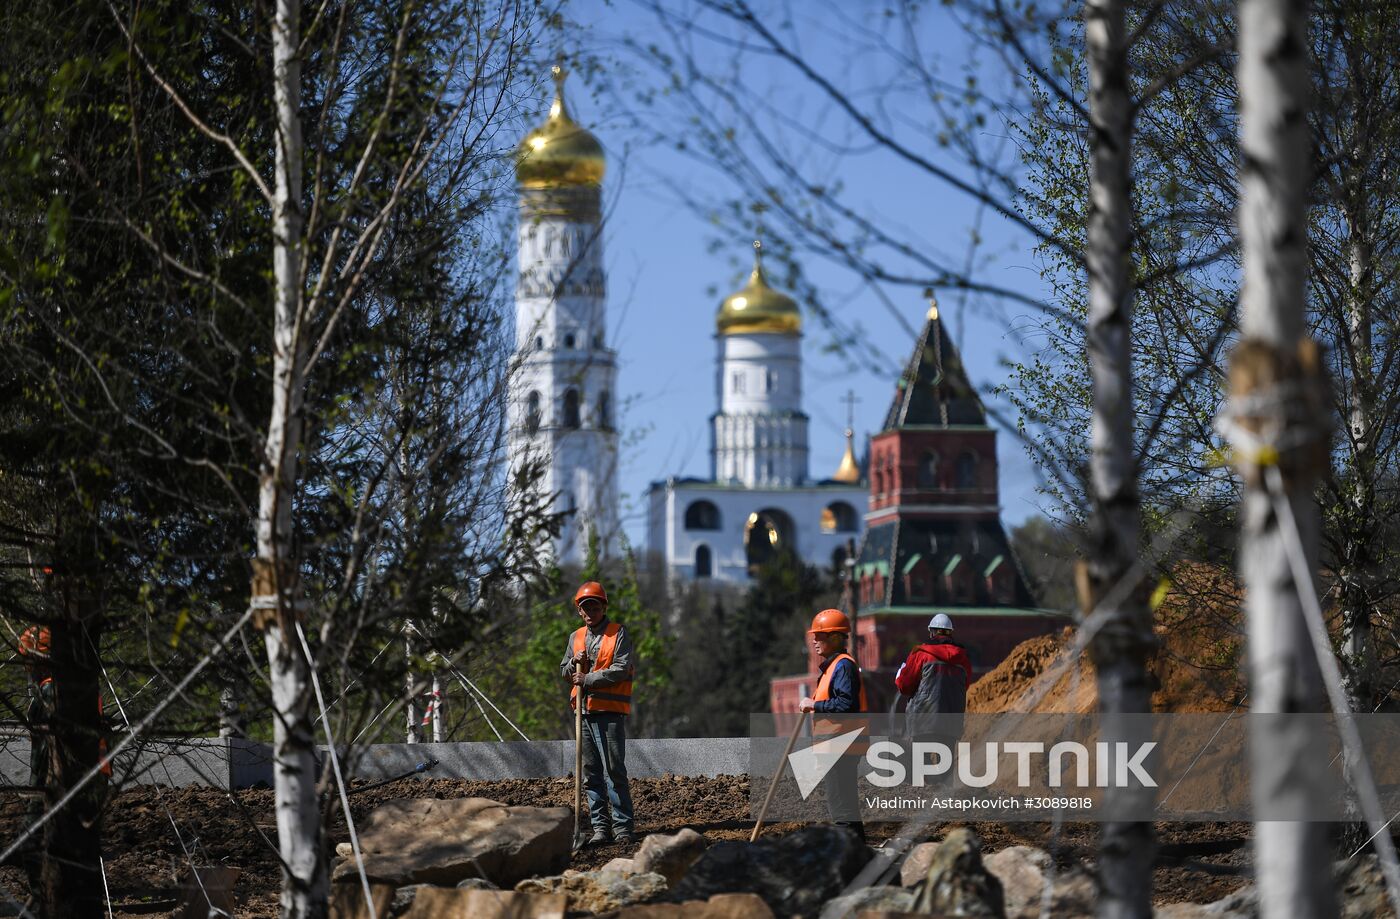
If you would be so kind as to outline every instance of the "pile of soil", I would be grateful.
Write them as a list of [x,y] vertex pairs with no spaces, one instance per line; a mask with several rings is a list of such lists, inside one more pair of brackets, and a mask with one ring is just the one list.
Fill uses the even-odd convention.
[[[169,915],[177,903],[178,879],[190,861],[237,866],[242,872],[236,886],[239,918],[272,919],[278,915],[279,867],[271,790],[222,791],[205,787],[169,789],[143,785],[123,791],[113,798],[103,829],[105,869],[115,917]],[[635,779],[631,782],[639,834],[672,833],[688,825],[714,840],[746,840],[751,829],[749,785],[746,775],[721,777]],[[1227,895],[1245,882],[1236,874],[1248,864],[1248,824],[1160,825],[1164,857],[1155,877],[1158,902],[1208,902]],[[405,797],[428,798],[485,797],[512,805],[569,806],[573,796],[572,778],[548,780],[407,780],[352,796],[352,813],[358,822],[383,801]],[[1045,824],[972,824],[989,853],[1010,845],[1036,845],[1051,851],[1064,866],[1074,861],[1092,868],[1099,830],[1094,824],[1067,824],[1055,829]],[[0,839],[12,839],[24,826],[24,806],[19,795],[0,795]],[[575,856],[571,867],[582,870],[598,868],[616,856],[631,855],[637,846],[613,845],[587,849]],[[0,868],[0,888],[23,899],[28,887],[18,867]],[[898,828],[895,824],[869,824],[872,844],[888,839]],[[345,824],[339,819],[332,821],[330,845],[349,841]],[[924,830],[924,839],[938,839],[954,824],[933,823]],[[778,824],[765,829],[765,836],[792,832],[797,824]]]
[[[1241,669],[1241,594],[1229,574],[1204,565],[1181,565],[1162,586],[1163,593],[1154,612],[1154,631],[1158,646],[1148,666],[1154,686],[1152,705],[1155,712],[1186,713],[1233,712],[1245,697],[1245,681]],[[967,710],[974,713],[1033,712],[1090,713],[1098,709],[1095,669],[1088,654],[1075,651],[1073,628],[1065,628],[1061,633],[1038,636],[1017,646],[1002,663],[973,684],[968,693]]]

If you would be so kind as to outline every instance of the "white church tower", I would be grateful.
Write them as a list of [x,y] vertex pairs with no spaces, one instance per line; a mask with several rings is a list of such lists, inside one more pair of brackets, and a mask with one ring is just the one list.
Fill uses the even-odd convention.
[[603,149],[595,137],[572,120],[565,103],[562,68],[554,68],[556,92],[547,122],[526,135],[517,152],[516,176],[519,193],[518,253],[520,269],[516,292],[516,370],[512,380],[509,414],[511,461],[515,469],[530,456],[546,463],[538,494],[553,498],[555,510],[569,514],[553,552],[558,563],[582,563],[590,528],[600,536],[605,555],[615,547],[618,534],[617,435],[615,423],[616,354],[608,346],[601,228],[601,185],[605,169]]
[[808,417],[802,412],[801,350],[801,317],[796,301],[769,286],[761,264],[761,242],[755,241],[755,265],[746,286],[723,301],[717,316],[717,413],[712,420],[712,478],[717,482],[736,484],[749,488],[792,488],[808,483]]
[[802,317],[797,301],[770,286],[762,266],[760,245],[755,243],[755,266],[744,287],[723,300],[716,316],[716,411],[711,417],[711,471],[708,479],[677,475],[651,484],[648,493],[648,549],[662,557],[672,579],[746,583],[774,556],[789,549],[805,562],[843,572],[854,541],[859,539],[867,492],[854,454],[851,430],[846,430],[846,451],[836,472],[831,477],[813,481],[809,468],[809,418],[803,410],[802,361]]

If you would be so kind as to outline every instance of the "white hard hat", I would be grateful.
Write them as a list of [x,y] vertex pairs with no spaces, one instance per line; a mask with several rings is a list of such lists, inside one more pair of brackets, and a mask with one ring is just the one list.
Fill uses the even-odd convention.
[[947,614],[940,613],[933,616],[929,622],[927,628],[932,629],[942,629],[950,631],[954,629],[953,623],[951,619]]

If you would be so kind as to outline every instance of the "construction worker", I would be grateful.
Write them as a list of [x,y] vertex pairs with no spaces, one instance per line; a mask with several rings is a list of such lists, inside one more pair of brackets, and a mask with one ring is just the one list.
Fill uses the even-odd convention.
[[41,789],[47,785],[50,768],[50,743],[49,728],[54,706],[54,691],[50,665],[50,631],[47,627],[29,626],[20,636],[18,650],[24,662],[29,679],[27,692],[29,699],[26,716],[30,729],[30,785]]
[[954,623],[947,614],[937,613],[928,622],[928,641],[915,647],[894,677],[898,692],[909,699],[906,709],[909,735],[916,741],[938,742],[946,744],[952,749],[962,734],[967,692],[972,678],[972,669],[966,650],[953,640]]
[[[571,707],[576,709],[581,691],[585,699],[583,723],[583,771],[592,829],[588,845],[599,845],[614,841],[626,844],[634,843],[633,810],[625,759],[626,727],[634,676],[633,646],[625,628],[607,617],[608,600],[602,585],[591,580],[580,586],[573,601],[584,624],[572,633],[559,670],[571,684]],[[576,672],[580,662],[583,672]]]
[[[47,627],[30,626],[20,635],[18,651],[24,660],[29,677],[29,704],[26,716],[31,732],[30,757],[30,784],[41,789],[47,785],[51,771],[51,729],[55,706],[55,691],[51,660],[51,632]],[[112,775],[111,763],[103,760],[101,774],[107,777]],[[106,739],[98,738],[98,752],[105,757],[107,749]],[[103,701],[98,695],[98,712],[102,715]]]
[[[816,715],[851,715],[868,711],[866,695],[859,666],[847,649],[850,624],[845,614],[835,609],[826,609],[815,615],[808,633],[813,651],[822,658],[820,679],[814,695],[799,700],[799,712],[812,712]],[[866,836],[858,801],[857,767],[864,744],[856,744],[847,749],[824,779],[829,813],[834,824],[851,829],[864,843]],[[850,719],[813,718],[813,737],[846,733],[861,725]]]

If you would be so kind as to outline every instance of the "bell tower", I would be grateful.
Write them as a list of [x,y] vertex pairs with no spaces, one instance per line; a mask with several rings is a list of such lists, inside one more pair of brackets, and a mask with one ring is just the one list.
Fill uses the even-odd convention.
[[762,268],[762,243],[754,241],[755,264],[745,287],[723,300],[716,318],[718,348],[716,388],[717,412],[712,418],[712,479],[749,487],[796,487],[808,483],[808,417],[802,410],[801,316],[796,301],[771,287]]
[[572,119],[565,101],[563,69],[555,67],[555,96],[546,122],[525,136],[516,153],[516,177],[519,196],[518,239],[519,271],[516,290],[515,361],[508,411],[510,452],[513,469],[531,457],[546,464],[539,495],[552,500],[554,509],[568,515],[553,551],[557,562],[582,563],[590,529],[600,535],[605,555],[617,544],[618,524],[616,393],[616,353],[608,346],[601,207],[605,157],[599,140]]

